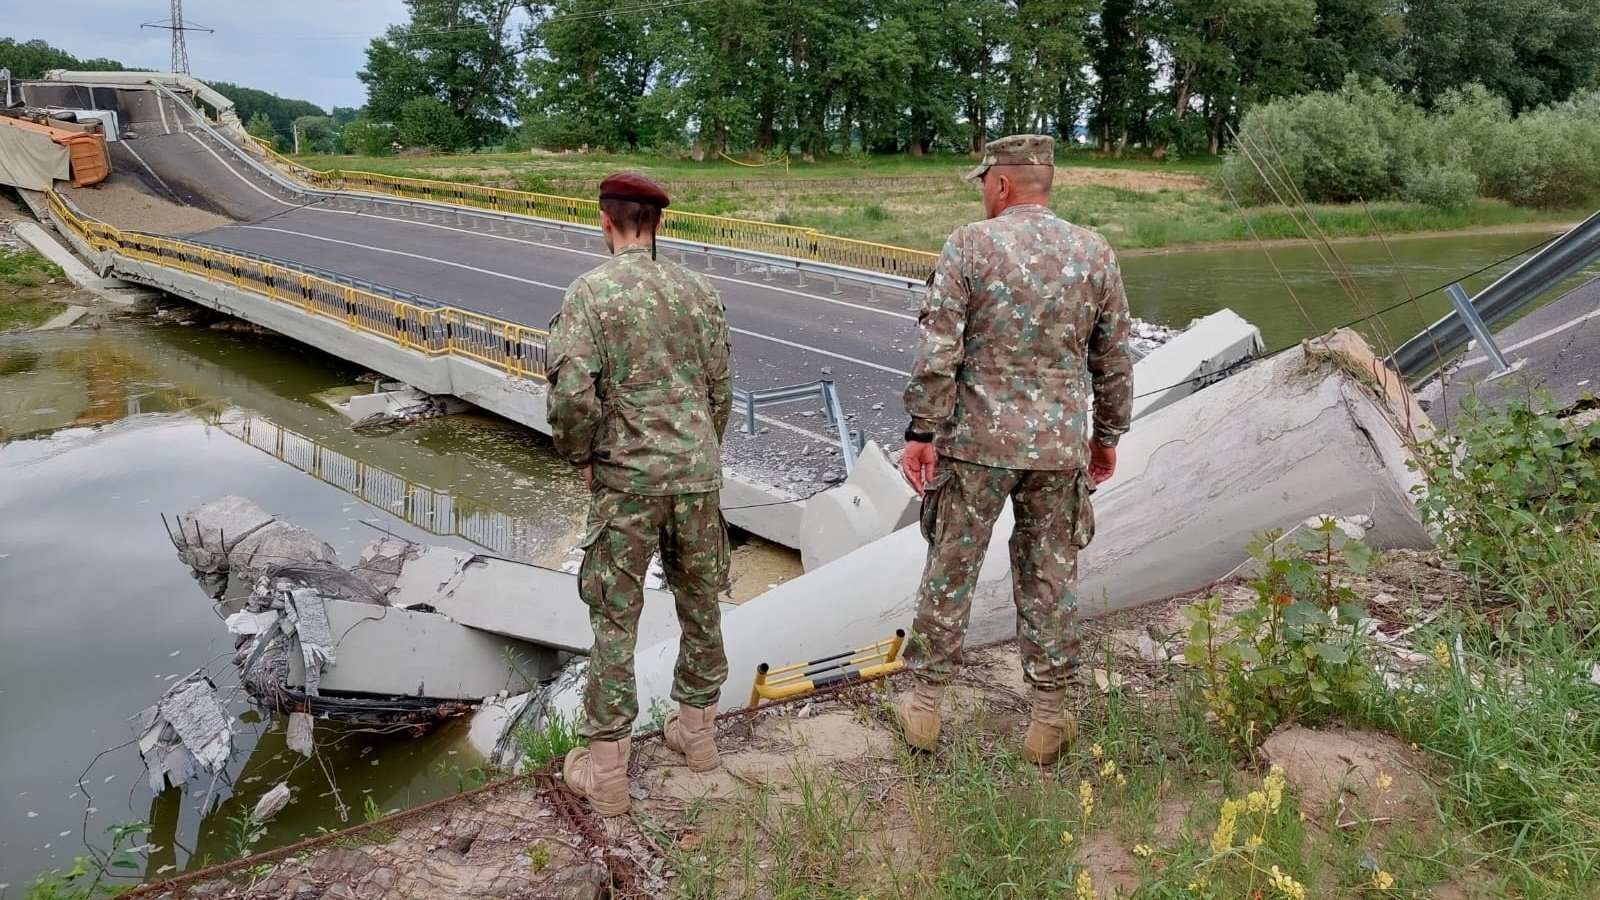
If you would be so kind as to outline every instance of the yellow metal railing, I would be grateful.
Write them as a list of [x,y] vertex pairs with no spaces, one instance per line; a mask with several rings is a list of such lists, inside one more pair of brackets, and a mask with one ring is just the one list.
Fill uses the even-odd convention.
[[894,637],[866,647],[773,670],[764,662],[758,667],[748,706],[755,706],[762,700],[777,700],[809,693],[823,687],[890,674],[905,667],[900,655],[905,637],[904,629],[897,629]]
[[[689,242],[754,251],[781,256],[885,273],[917,280],[925,279],[938,259],[935,253],[822,234],[813,229],[748,220],[668,210],[663,213],[661,236]],[[364,191],[402,198],[442,203],[570,223],[599,226],[598,201],[474,185],[343,170],[316,171],[282,156],[258,139],[264,153],[290,174],[315,187]]]
[[452,355],[473,359],[519,378],[545,378],[548,332],[451,307],[426,307],[389,298],[300,271],[176,239],[123,231],[107,224],[80,216],[53,191],[47,197],[55,217],[94,249],[185,272],[253,293],[391,342],[429,356]]

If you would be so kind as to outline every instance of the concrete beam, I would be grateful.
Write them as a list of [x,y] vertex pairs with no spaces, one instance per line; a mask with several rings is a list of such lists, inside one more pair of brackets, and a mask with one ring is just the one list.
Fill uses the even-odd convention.
[[[332,632],[337,637],[336,662],[321,673],[320,689],[326,692],[391,696],[416,696],[443,699],[481,700],[503,691],[522,692],[532,687],[523,676],[536,680],[548,676],[557,667],[555,650],[468,628],[441,615],[332,599],[324,600]],[[290,653],[289,685],[304,686],[305,672],[299,652]]]
[[1259,353],[1264,345],[1259,329],[1228,308],[1193,321],[1185,330],[1135,364],[1134,372],[1135,396],[1133,411],[1136,420],[1197,392],[1220,378],[1230,367]]
[[[578,596],[576,576],[538,566],[434,546],[416,547],[401,560],[399,574],[387,597],[396,606],[428,605],[461,624],[478,630],[575,653],[587,654],[594,643],[588,608]],[[643,647],[676,635],[675,602],[670,592],[646,589],[644,610],[639,625],[639,644]]]

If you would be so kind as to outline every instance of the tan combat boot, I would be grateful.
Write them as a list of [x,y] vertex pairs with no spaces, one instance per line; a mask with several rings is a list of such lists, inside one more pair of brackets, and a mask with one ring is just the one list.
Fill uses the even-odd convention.
[[941,729],[941,709],[944,687],[914,679],[912,689],[898,697],[893,703],[895,717],[903,732],[905,742],[913,748],[928,751],[936,749]]
[[1075,718],[1065,710],[1066,691],[1063,687],[1050,691],[1035,686],[1032,690],[1032,707],[1029,725],[1024,742],[1024,755],[1027,760],[1038,765],[1050,765],[1056,762],[1064,748],[1069,746],[1076,740],[1077,728]]
[[692,771],[702,773],[713,771],[720,766],[720,759],[714,738],[714,722],[716,714],[716,703],[701,709],[680,702],[679,710],[668,715],[663,728],[665,742],[668,748],[683,755]]
[[563,767],[564,780],[570,789],[588,799],[595,812],[602,816],[614,816],[627,813],[631,806],[629,793],[628,770],[630,739],[625,738],[619,741],[592,741],[588,747],[575,748],[566,755]]

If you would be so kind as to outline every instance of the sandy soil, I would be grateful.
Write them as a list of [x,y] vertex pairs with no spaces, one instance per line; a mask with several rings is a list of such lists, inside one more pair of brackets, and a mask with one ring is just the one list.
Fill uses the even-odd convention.
[[191,235],[234,224],[226,217],[159,198],[139,188],[133,181],[115,176],[106,182],[91,188],[73,189],[67,193],[75,204],[88,215],[120,228],[150,233],[172,235]]

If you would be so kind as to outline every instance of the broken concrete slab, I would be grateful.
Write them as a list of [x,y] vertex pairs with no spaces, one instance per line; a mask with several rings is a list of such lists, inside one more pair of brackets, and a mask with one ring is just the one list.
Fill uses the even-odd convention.
[[[1416,478],[1405,466],[1411,456],[1386,399],[1334,358],[1295,348],[1146,417],[1121,441],[1118,474],[1095,493],[1098,536],[1080,558],[1080,610],[1090,615],[1138,605],[1211,583],[1245,559],[1245,546],[1261,531],[1289,527],[1312,515],[1369,516],[1374,524],[1366,539],[1378,548],[1430,546],[1408,492]],[[763,594],[725,615],[723,629],[732,672],[721,698],[725,709],[745,704],[757,664],[799,662],[878,642],[909,626],[927,547],[917,529],[905,528]],[[1016,630],[1007,544],[1013,528],[1009,508],[997,523],[975,593],[969,643],[982,643],[1008,637]],[[637,654],[641,710],[669,693],[677,644],[675,637]],[[570,715],[578,712],[577,692],[569,691],[549,705]]]
[[275,521],[275,517],[250,500],[234,495],[228,495],[177,516],[176,533],[172,538],[180,560],[198,572],[211,573],[228,571],[228,555],[244,538]]
[[[404,551],[392,544],[369,546],[361,564],[369,570],[387,569],[396,559],[401,564],[385,597],[393,604],[405,607],[428,606],[462,624],[487,632],[577,653],[587,653],[594,643],[588,608],[578,596],[576,576],[543,567],[435,546],[414,546]],[[669,591],[647,589],[638,631],[641,647],[676,633],[674,598]]]
[[1135,420],[1172,404],[1221,379],[1228,370],[1259,353],[1264,346],[1260,330],[1231,310],[1225,309],[1193,321],[1187,328],[1153,351],[1135,365],[1134,379],[1137,390],[1132,406]]
[[336,552],[332,546],[315,534],[301,527],[280,521],[274,521],[254,531],[235,543],[227,555],[229,572],[246,577],[262,573],[274,566],[289,564],[338,566],[339,562]]
[[158,794],[168,786],[181,787],[199,775],[221,776],[234,750],[231,720],[221,702],[215,686],[202,670],[197,670],[169,688],[156,704],[134,717],[138,749],[147,767],[151,791]]
[[[324,692],[476,700],[495,695],[502,691],[523,692],[556,669],[557,659],[553,649],[468,628],[441,615],[326,598],[324,602],[331,633],[337,637],[337,659],[321,672],[320,689]],[[288,684],[298,687],[306,684],[305,663],[300,653],[291,653]]]
[[858,457],[854,470],[844,483],[809,499],[801,518],[799,544],[805,569],[812,570],[914,522],[917,515],[918,497],[887,453],[874,442],[869,442]]

